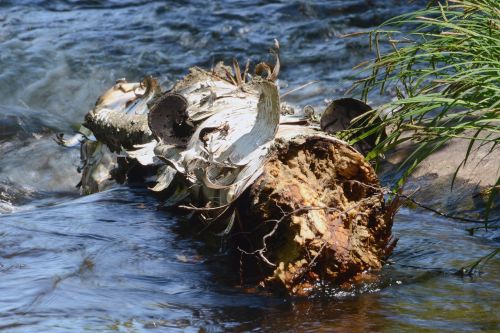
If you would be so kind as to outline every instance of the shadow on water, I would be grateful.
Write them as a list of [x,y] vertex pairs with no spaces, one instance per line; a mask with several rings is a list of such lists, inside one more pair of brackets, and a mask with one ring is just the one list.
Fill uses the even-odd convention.
[[157,210],[158,200],[143,189],[120,187],[81,198],[74,187],[78,181],[78,151],[61,150],[51,139],[57,131],[70,132],[82,119],[102,91],[120,77],[138,81],[145,74],[157,75],[166,88],[194,65],[209,67],[218,60],[231,61],[234,55],[243,63],[248,57],[255,63],[266,55],[274,37],[280,40],[283,65],[280,83],[283,92],[313,80],[322,81],[286,98],[300,106],[311,104],[321,111],[325,98],[339,97],[356,77],[351,68],[369,56],[364,38],[340,39],[340,35],[368,28],[415,5],[396,0],[304,1],[129,1],[17,0],[0,2],[0,87],[3,96],[0,112],[0,330],[11,332],[52,332],[115,331],[126,332],[177,331],[181,332],[242,331],[424,332],[499,331],[498,313],[499,259],[490,260],[478,276],[463,278],[451,274],[457,269],[485,255],[498,246],[498,234],[478,232],[472,237],[465,230],[468,225],[452,222],[418,210],[402,209],[397,216],[394,231],[400,240],[389,265],[385,267],[378,279],[349,291],[325,287],[323,292],[306,299],[286,298],[239,287],[238,268],[225,256],[184,231],[189,228],[185,217]]

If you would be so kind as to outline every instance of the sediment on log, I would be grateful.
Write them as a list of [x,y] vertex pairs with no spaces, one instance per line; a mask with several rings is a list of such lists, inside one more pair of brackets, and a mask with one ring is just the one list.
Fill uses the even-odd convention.
[[[183,208],[196,212],[206,227],[222,226],[221,235],[232,240],[233,249],[246,257],[254,258],[263,271],[258,282],[267,287],[281,287],[293,294],[308,294],[320,282],[344,283],[359,278],[365,271],[379,269],[394,245],[391,241],[392,207],[386,207],[376,174],[360,153],[346,143],[311,126],[304,118],[281,115],[282,108],[276,83],[277,70],[269,71],[268,79],[255,76],[248,81],[237,66],[232,70],[221,63],[211,72],[195,68],[170,91],[163,94],[153,78],[147,78],[141,83],[119,83],[103,95],[85,119],[84,126],[91,130],[97,141],[87,140],[82,143],[82,193],[89,193],[102,190],[103,184],[120,171],[122,178],[133,161],[147,170],[156,170],[154,192],[169,193],[168,205],[183,204]],[[249,276],[256,272],[242,271]],[[119,163],[124,157],[128,163]]]

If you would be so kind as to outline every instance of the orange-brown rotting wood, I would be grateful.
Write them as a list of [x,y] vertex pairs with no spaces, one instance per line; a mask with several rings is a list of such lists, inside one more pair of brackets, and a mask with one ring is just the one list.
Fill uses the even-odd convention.
[[[256,248],[243,250],[248,253],[255,252],[259,246],[265,246],[264,251],[259,252],[268,266],[275,265],[272,275],[265,279],[265,285],[281,285],[295,294],[307,294],[316,282],[325,281],[340,283],[353,279],[365,271],[381,268],[383,260],[390,252],[392,218],[384,206],[384,196],[378,185],[378,180],[374,171],[358,152],[340,141],[331,141],[321,137],[310,137],[302,143],[284,142],[276,145],[271,159],[266,163],[263,173],[252,186],[250,195],[251,215],[259,217],[261,223],[268,224],[267,233],[265,244],[256,244]],[[251,222],[247,222],[246,228],[256,229]],[[259,221],[254,218],[248,221]]]

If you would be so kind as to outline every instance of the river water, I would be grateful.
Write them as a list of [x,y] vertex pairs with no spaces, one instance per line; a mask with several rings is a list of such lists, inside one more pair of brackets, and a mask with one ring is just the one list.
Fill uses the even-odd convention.
[[465,230],[469,225],[440,218],[428,212],[403,207],[396,217],[394,232],[400,239],[390,265],[385,267],[376,283],[362,285],[351,293],[330,288],[307,299],[268,295],[239,287],[238,273],[223,254],[209,249],[186,231],[185,217],[157,210],[158,200],[142,188],[116,187],[97,194],[81,197],[76,190],[78,152],[60,148],[51,140],[56,132],[73,132],[102,91],[120,77],[138,81],[146,74],[155,75],[166,88],[185,74],[191,65],[210,67],[219,60],[231,61],[234,56],[243,64],[248,57],[253,63],[269,58],[268,50],[276,37],[280,42],[283,65],[279,80],[283,92],[315,79],[321,81],[287,97],[287,101],[303,106],[309,103],[321,109],[327,99],[339,97],[356,77],[351,67],[371,56],[364,38],[338,38],[343,34],[366,30],[417,5],[395,0],[301,1],[235,1],[47,0],[0,0],[0,195],[0,332],[65,332],[98,331],[140,332],[171,331],[187,332],[248,331],[419,332],[500,331],[498,288],[500,284],[500,261],[494,258],[481,268],[481,273],[465,278],[452,274],[458,269],[498,248],[500,237],[493,231],[469,235]]

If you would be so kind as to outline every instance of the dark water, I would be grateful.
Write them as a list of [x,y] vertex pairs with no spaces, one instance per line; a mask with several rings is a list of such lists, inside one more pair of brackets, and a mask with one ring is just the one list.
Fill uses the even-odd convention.
[[0,256],[0,330],[9,332],[152,331],[261,331],[414,332],[499,331],[500,323],[498,289],[500,285],[500,263],[496,258],[482,268],[482,274],[469,279],[452,275],[455,270],[488,253],[499,245],[498,233],[492,232],[470,236],[463,230],[468,226],[438,218],[427,212],[402,209],[396,218],[395,233],[401,238],[390,265],[385,268],[379,280],[350,293],[329,289],[311,299],[291,299],[248,292],[238,287],[239,278],[223,255],[206,250],[203,244],[183,232],[184,218],[156,210],[157,200],[142,189],[120,187],[86,197],[79,197],[76,191],[78,152],[58,148],[50,138],[58,131],[71,132],[91,107],[102,90],[121,77],[139,81],[144,74],[154,74],[167,88],[193,65],[209,67],[219,60],[230,61],[234,55],[243,63],[249,57],[254,63],[266,57],[274,37],[280,40],[283,65],[280,82],[283,92],[315,79],[322,81],[288,97],[289,101],[300,105],[311,104],[321,108],[326,99],[337,97],[351,84],[355,75],[350,68],[370,56],[364,39],[340,39],[339,35],[367,29],[412,7],[404,1],[367,0],[302,2],[282,1],[230,1],[220,2],[190,1],[11,1],[0,1]]

